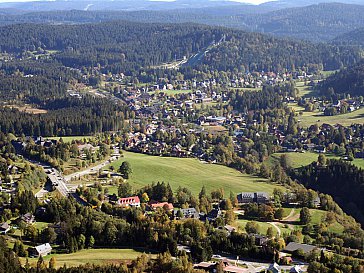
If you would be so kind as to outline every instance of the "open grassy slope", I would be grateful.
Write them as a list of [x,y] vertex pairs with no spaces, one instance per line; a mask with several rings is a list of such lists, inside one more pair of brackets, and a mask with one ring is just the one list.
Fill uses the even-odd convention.
[[266,180],[249,175],[240,173],[239,171],[220,165],[203,163],[196,159],[188,158],[184,158],[160,157],[128,152],[124,152],[124,158],[114,162],[112,164],[117,170],[122,162],[126,161],[130,162],[133,172],[129,182],[136,188],[159,181],[169,182],[174,191],[180,186],[189,188],[196,195],[204,185],[207,191],[209,191],[222,187],[225,191],[227,197],[231,189],[235,193],[246,191],[265,191],[272,194],[273,189],[280,186],[269,183]]
[[[56,261],[56,267],[62,267],[65,263],[69,267],[82,265],[87,263],[92,264],[118,264],[126,260],[132,260],[142,255],[143,251],[136,250],[132,249],[88,249],[69,254],[52,254],[43,258],[47,266],[51,257],[55,257]],[[29,263],[36,266],[38,258],[29,258]],[[25,263],[25,259],[23,258],[20,260]]]
[[[289,152],[285,153],[275,153],[270,156],[267,161],[267,163],[271,166],[273,166],[276,161],[279,161],[280,156],[284,154],[286,154],[288,158],[288,163],[290,167],[294,168],[298,168],[304,166],[306,166],[317,160],[319,155],[318,153],[310,152],[302,153]],[[353,164],[358,167],[364,169],[364,159],[356,158],[358,159],[355,159],[351,162],[349,163]],[[341,159],[339,158],[341,157],[330,154],[325,154],[326,158],[331,159]]]

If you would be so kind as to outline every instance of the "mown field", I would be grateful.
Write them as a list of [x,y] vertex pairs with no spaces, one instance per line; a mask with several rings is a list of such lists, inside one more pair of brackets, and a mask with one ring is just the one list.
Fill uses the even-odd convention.
[[149,184],[160,181],[169,182],[173,190],[176,190],[179,186],[186,187],[191,190],[193,194],[198,194],[203,186],[209,191],[222,187],[225,191],[225,195],[229,194],[230,190],[236,193],[245,191],[249,192],[258,191],[264,191],[272,194],[273,189],[280,186],[271,183],[267,183],[267,180],[241,173],[234,169],[219,165],[203,163],[196,159],[188,158],[179,158],[152,156],[124,151],[124,157],[110,164],[117,170],[123,161],[128,161],[131,165],[133,172],[129,181],[136,189]]
[[[312,152],[299,153],[293,152],[289,152],[285,153],[276,153],[272,154],[266,162],[271,166],[273,166],[275,162],[277,162],[279,159],[281,155],[287,155],[288,161],[289,166],[293,168],[297,168],[308,165],[315,161],[317,161],[319,154]],[[364,159],[361,159],[357,158],[350,162],[351,163],[360,168],[364,169]],[[339,158],[341,157],[330,154],[325,154],[326,158],[331,159],[341,159]]]
[[[136,259],[137,257],[141,256],[143,252],[142,250],[128,249],[89,249],[80,251],[70,254],[52,254],[45,257],[44,258],[45,263],[48,264],[51,257],[55,257],[56,263],[56,267],[62,267],[65,263],[69,267],[82,265],[87,263],[90,264],[94,264],[98,265],[103,264],[119,264],[123,261]],[[38,259],[36,258],[29,258],[30,265],[36,266]],[[25,264],[25,258],[21,258],[21,262]],[[154,256],[156,254],[151,254]]]
[[300,122],[299,122],[301,126],[305,128],[316,123],[320,125],[324,123],[332,125],[339,124],[343,125],[344,126],[350,126],[351,124],[358,123],[364,123],[364,108],[362,108],[358,110],[350,113],[337,115],[333,116],[325,116],[321,113],[317,112],[304,112],[303,110],[303,115],[299,115],[297,118]]
[[93,136],[62,136],[64,137],[48,137],[48,139],[59,140],[61,139],[59,138],[62,138],[63,142],[66,143],[72,142],[73,140],[77,141],[78,140],[82,140],[86,139],[93,138]]

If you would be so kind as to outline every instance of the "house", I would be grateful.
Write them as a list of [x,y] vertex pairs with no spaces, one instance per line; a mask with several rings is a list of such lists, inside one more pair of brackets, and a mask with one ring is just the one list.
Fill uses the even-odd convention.
[[217,264],[214,262],[200,262],[199,264],[195,264],[194,266],[194,270],[195,269],[203,270],[209,272],[215,272],[213,271],[217,269],[216,268]]
[[0,234],[5,234],[10,231],[11,227],[7,222],[5,222],[1,224],[0,227]]
[[237,195],[238,203],[241,204],[246,204],[253,203],[264,204],[269,202],[269,196],[267,193],[263,192],[254,192],[256,193],[250,192],[244,192]]
[[218,227],[218,229],[223,230],[225,230],[229,235],[233,232],[236,232],[237,229],[235,229],[237,228],[230,225],[224,225],[226,226],[222,226]]
[[208,221],[214,221],[219,217],[220,217],[222,212],[220,211],[222,210],[218,209],[215,208],[213,209],[208,213],[206,217]]
[[290,242],[283,250],[285,252],[289,253],[293,253],[298,250],[301,249],[305,255],[317,249],[317,247],[313,245],[306,244],[302,244],[294,242]]
[[173,214],[175,218],[178,217],[177,214],[180,211],[182,215],[182,218],[190,218],[199,219],[199,214],[196,210],[195,208],[188,208],[186,209],[175,209],[173,213]]
[[300,266],[298,265],[296,265],[290,269],[290,273],[303,273],[304,272]]
[[254,234],[255,244],[257,246],[266,246],[269,240],[269,238],[265,236],[257,234]]
[[278,264],[276,263],[272,263],[274,264],[271,264],[268,268],[267,272],[276,273],[280,273],[281,271],[281,270]]
[[120,198],[118,201],[118,205],[125,207],[140,207],[140,200],[138,196],[132,196],[134,197]]
[[170,211],[172,211],[174,208],[173,204],[166,202],[158,202],[156,203],[150,203],[151,208],[154,210],[159,209],[157,208],[162,208],[166,209]]
[[23,217],[22,215],[20,219],[26,223],[27,224],[31,224],[35,223],[35,216],[30,213],[27,213],[23,215]]
[[52,248],[49,243],[45,243],[47,244],[43,244],[30,249],[29,252],[31,257],[38,257],[42,256],[42,257],[50,254],[52,250]]

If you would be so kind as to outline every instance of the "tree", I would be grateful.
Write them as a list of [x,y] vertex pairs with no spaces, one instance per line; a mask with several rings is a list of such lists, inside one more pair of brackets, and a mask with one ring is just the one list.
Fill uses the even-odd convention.
[[280,208],[276,210],[274,214],[274,218],[280,220],[283,218],[284,210],[281,208]]
[[42,242],[47,243],[52,243],[56,240],[57,236],[56,232],[55,231],[52,227],[48,227],[41,232],[41,236]]
[[321,166],[325,166],[326,164],[326,160],[327,162],[326,157],[324,154],[319,154],[318,159],[318,164]]
[[55,257],[52,257],[49,262],[49,268],[51,269],[55,269],[56,265],[56,261]]
[[87,245],[88,248],[92,248],[94,245],[95,244],[95,240],[93,236],[91,235],[88,240]]
[[305,207],[301,209],[300,214],[300,221],[302,225],[306,225],[311,221],[311,217],[310,210],[306,207]]
[[249,234],[255,234],[259,233],[259,225],[258,223],[254,221],[250,221],[249,223],[248,221],[245,227],[246,232]]
[[150,199],[147,193],[145,191],[142,195],[141,199],[143,203],[145,203],[149,202]]
[[132,195],[132,187],[128,182],[124,182],[120,184],[118,188],[118,193],[119,197],[124,198],[124,197],[128,197]]
[[124,161],[123,163],[122,161],[121,167],[120,165],[119,171],[122,175],[124,179],[129,179],[129,178],[132,173],[132,169],[130,163],[128,161]]
[[272,227],[268,227],[267,230],[266,234],[268,238],[273,238],[274,234],[273,232],[273,228]]

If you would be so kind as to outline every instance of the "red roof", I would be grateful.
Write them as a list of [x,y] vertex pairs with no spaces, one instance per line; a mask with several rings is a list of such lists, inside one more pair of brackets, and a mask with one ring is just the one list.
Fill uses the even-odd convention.
[[157,203],[151,204],[151,207],[154,209],[160,208],[164,208],[164,206],[168,206],[169,211],[170,210],[173,210],[174,207],[173,204],[165,202],[160,202],[162,203]]
[[131,196],[133,197],[121,198],[119,199],[118,203],[121,205],[133,205],[140,204],[140,200],[138,196]]

